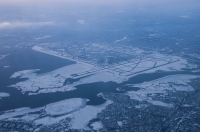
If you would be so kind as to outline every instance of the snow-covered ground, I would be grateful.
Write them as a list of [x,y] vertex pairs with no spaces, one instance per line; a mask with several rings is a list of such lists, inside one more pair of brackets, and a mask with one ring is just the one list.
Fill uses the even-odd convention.
[[82,64],[75,64],[73,65],[67,66],[63,68],[58,69],[49,73],[48,73],[41,75],[36,75],[36,74],[32,72],[37,70],[29,70],[17,72],[12,75],[11,78],[18,77],[20,76],[22,78],[29,78],[28,80],[17,83],[18,84],[11,85],[11,87],[14,87],[22,91],[22,93],[28,92],[30,96],[31,95],[43,93],[44,93],[63,92],[73,90],[77,89],[75,87],[75,86],[83,84],[85,84],[97,82],[107,82],[111,81],[119,83],[119,82],[123,82],[123,79],[125,79],[121,77],[115,72],[111,73],[113,72],[106,71],[98,72],[83,78],[73,83],[64,85],[65,80],[69,78],[74,78],[73,75],[89,70],[89,67],[88,69],[84,69],[84,66],[79,66]]
[[[133,87],[147,88],[158,87],[158,86],[161,87],[161,86],[166,89],[166,88],[170,88],[168,87],[164,87],[166,86],[165,84],[171,83],[176,84],[180,84],[176,86],[177,85],[173,85],[173,89],[179,91],[177,90],[184,91],[190,91],[194,89],[186,83],[190,82],[190,79],[194,79],[200,77],[196,75],[178,74],[179,75],[177,75],[172,75],[164,77],[151,81],[138,84],[134,84]],[[181,86],[183,88],[180,88],[179,85],[185,85],[183,86],[187,86],[188,87],[183,87]]]
[[110,82],[108,81],[117,82],[122,82],[121,80],[123,79],[121,78],[120,77],[116,72],[102,71],[100,72],[94,73],[94,74],[83,78],[78,81],[73,83],[72,85],[75,86],[83,84],[85,84],[97,82]]
[[21,120],[28,121],[32,121],[39,118],[41,116],[38,114],[26,114],[20,118]]
[[[192,79],[200,77],[200,76],[192,75],[184,75],[179,74],[181,75],[175,75],[167,76],[162,78],[147,82],[132,85],[132,87],[137,87],[142,88],[136,91],[130,91],[126,94],[130,96],[131,100],[132,99],[140,101],[146,101],[151,104],[156,105],[168,107],[173,107],[173,105],[171,104],[167,104],[167,103],[155,100],[154,101],[151,97],[157,94],[161,94],[164,96],[168,94],[167,91],[174,91],[172,92],[181,91],[191,91],[195,90],[189,85],[186,83],[190,82],[190,79]],[[151,96],[150,98],[150,96],[147,95],[151,95]]]
[[[16,109],[3,112],[0,115],[0,120],[6,119],[13,120],[21,120],[34,122],[35,124],[40,126],[51,125],[59,122],[64,119],[69,118],[71,118],[70,128],[75,129],[87,129],[87,125],[91,119],[95,118],[97,114],[107,107],[108,105],[112,103],[113,102],[109,100],[102,104],[97,106],[86,105],[87,99],[75,98],[71,98],[73,99],[68,99],[48,104],[45,106],[37,108],[33,108],[33,109],[27,107],[21,108]],[[94,130],[97,130],[103,127],[101,123],[99,122],[95,122],[97,123],[92,124]]]
[[71,128],[78,129],[85,129],[88,122],[92,119],[96,117],[97,113],[101,112],[104,108],[105,110],[105,107],[112,103],[112,101],[107,101],[103,104],[98,106],[90,106],[88,105],[82,109],[81,109],[78,111],[77,111],[70,115],[70,116],[72,119]]
[[[90,66],[78,63],[74,64],[60,68],[48,73],[42,74],[35,74],[34,72],[38,71],[36,70],[26,70],[17,72],[12,75],[11,78],[17,78],[15,77],[25,78],[29,78],[28,80],[17,83],[18,84],[11,85],[11,87],[14,87],[22,91],[22,93],[28,92],[30,96],[31,95],[37,94],[44,93],[63,92],[77,89],[75,87],[75,86],[88,83],[101,82],[106,82],[113,81],[117,82],[121,80],[119,76],[116,74],[108,71],[104,71],[95,73],[96,72],[87,74],[88,71],[93,71],[94,67],[90,67]],[[84,78],[81,79],[73,83],[64,85],[66,79],[71,78],[75,78],[79,75],[78,74],[82,74],[82,72]],[[84,76],[88,76],[86,77],[85,78]]]
[[72,65],[66,66],[53,71],[48,73],[36,75],[35,73],[32,73],[38,70],[30,70],[20,71],[15,73],[10,77],[13,78],[20,76],[22,78],[29,78],[28,80],[20,82],[14,85],[11,85],[11,87],[15,87],[20,90],[23,92],[21,93],[29,92],[30,94],[47,93],[60,91],[64,92],[65,91],[73,90],[76,88],[69,86],[71,85],[64,85],[65,80],[68,78],[73,78],[73,75],[87,71],[91,69],[91,67],[81,64],[74,64]]
[[4,97],[9,97],[11,95],[9,93],[1,92],[0,93],[0,99]]
[[[58,117],[54,117],[48,116],[35,120],[34,122],[39,125],[51,125],[57,123],[62,120],[67,118],[71,118],[70,128],[73,129],[87,129],[87,125],[91,119],[95,118],[97,114],[103,110],[107,106],[113,102],[111,101],[107,101],[103,104],[98,106],[94,106],[86,105],[87,106],[77,111],[73,112],[69,114],[63,115]],[[100,127],[100,126],[98,127],[99,129]],[[97,129],[97,125],[96,128]]]
[[34,123],[38,125],[41,125],[46,126],[51,125],[57,123],[62,120],[67,118],[69,116],[67,115],[62,115],[64,116],[54,117],[48,116],[41,118],[35,120]]
[[[31,70],[26,70],[17,72],[12,75],[11,78],[21,77],[22,78],[30,78],[27,80],[13,85],[10,87],[14,87],[22,91],[22,93],[28,92],[30,96],[31,95],[43,93],[63,92],[68,91],[75,90],[77,85],[78,85],[97,82],[108,82],[110,81],[120,83],[127,80],[132,77],[143,73],[152,73],[158,71],[156,70],[169,71],[181,71],[182,69],[187,67],[187,61],[183,59],[179,58],[179,60],[175,62],[165,65],[160,66],[155,68],[151,68],[154,63],[149,61],[141,63],[138,67],[132,68],[128,65],[126,64],[123,68],[123,65],[117,66],[123,70],[128,68],[132,70],[130,71],[126,71],[121,73],[120,69],[116,70],[115,68],[109,69],[105,69],[105,70],[97,68],[93,66],[86,65],[81,63],[78,63],[70,65],[60,68],[48,73],[38,75],[34,73],[39,69]],[[69,78],[75,79],[82,78],[73,83],[64,85],[65,80]],[[147,64],[152,64],[150,65],[145,65]]]
[[92,129],[97,131],[101,129],[102,127],[103,129],[103,124],[99,121],[97,122],[95,122],[90,125],[94,128]]
[[18,116],[23,115],[25,115],[32,112],[37,112],[45,108],[43,107],[32,109],[31,109],[27,107],[22,107],[24,108],[20,108],[12,110],[6,111],[0,115],[0,120],[4,119],[8,119],[9,118]]
[[122,125],[122,121],[117,121],[118,126],[122,127],[123,123]]
[[[55,70],[44,74],[34,74],[39,69],[26,70],[17,72],[12,75],[11,78],[15,78],[17,77],[24,78],[28,78],[28,80],[20,82],[11,86],[16,88],[23,93],[28,92],[29,95],[33,95],[43,93],[65,92],[68,91],[75,90],[77,85],[98,82],[107,82],[111,81],[113,82],[120,83],[125,81],[134,76],[145,73],[153,73],[157,71],[166,71],[164,72],[173,71],[181,71],[185,68],[195,68],[195,65],[190,64],[184,59],[180,57],[161,54],[157,52],[148,53],[148,56],[145,56],[140,59],[136,58],[131,59],[128,61],[120,62],[119,64],[109,65],[106,68],[84,62],[80,60],[76,59],[76,60],[72,57],[70,58],[63,55],[56,51],[53,51],[36,46],[31,49],[41,52],[45,53],[66,59],[68,59],[78,62],[75,64],[69,65]],[[65,79],[76,79],[78,80],[72,83],[65,84]],[[142,51],[134,54],[142,54],[146,51]],[[141,49],[135,48],[136,51]]]
[[72,112],[76,111],[84,107],[85,107],[86,103],[87,100],[85,99],[77,98],[74,98],[70,99],[62,100],[60,101],[48,104],[45,106],[37,108],[32,109],[28,107],[25,107],[16,109],[3,112],[0,116],[0,120],[2,119],[13,118],[17,116],[21,116],[24,115],[21,119],[27,120],[26,119],[30,120],[31,118],[35,118],[34,119],[39,117],[39,114],[31,114],[34,112],[44,112],[47,114],[45,115],[53,116],[57,116],[66,114]]
[[69,113],[77,110],[83,107],[85,107],[86,103],[86,100],[85,99],[77,98],[71,98],[73,99],[68,99],[53,103],[46,105],[45,110],[47,114],[52,116],[55,115],[61,115]]

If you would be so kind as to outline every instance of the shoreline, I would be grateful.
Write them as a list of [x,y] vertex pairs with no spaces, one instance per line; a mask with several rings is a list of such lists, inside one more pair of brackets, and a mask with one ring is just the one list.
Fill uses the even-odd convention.
[[76,60],[72,58],[67,57],[52,53],[50,51],[46,51],[41,47],[37,46],[33,46],[31,49],[35,51],[41,52],[47,54],[58,57],[64,59],[70,60],[75,62],[81,64],[89,66],[94,67],[93,65],[83,62],[79,60]]

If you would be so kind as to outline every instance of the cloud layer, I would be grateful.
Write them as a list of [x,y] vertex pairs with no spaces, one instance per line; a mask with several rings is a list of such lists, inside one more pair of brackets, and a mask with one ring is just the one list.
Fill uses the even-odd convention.
[[162,5],[171,4],[169,5],[177,4],[181,4],[185,3],[190,4],[200,3],[199,0],[165,0],[41,0],[43,1],[39,0],[0,0],[0,4],[5,4],[10,5],[14,4],[15,5],[36,5],[45,6],[49,5],[53,6],[57,5],[61,5],[65,4],[65,6],[69,5],[70,4],[78,5],[85,4],[114,4],[112,5],[119,4],[125,4],[132,3],[142,5],[149,5],[147,4],[154,5],[158,5],[156,4]]
[[21,27],[25,27],[38,26],[36,27],[40,26],[44,26],[53,24],[53,22],[0,22],[0,29],[7,28],[14,28]]

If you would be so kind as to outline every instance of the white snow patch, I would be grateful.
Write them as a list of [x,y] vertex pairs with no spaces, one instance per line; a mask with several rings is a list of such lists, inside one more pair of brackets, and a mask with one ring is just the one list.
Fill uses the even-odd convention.
[[173,104],[169,104],[159,101],[151,100],[147,100],[147,102],[152,104],[155,105],[166,107],[170,107],[168,108],[173,107]]
[[62,120],[67,118],[68,117],[72,119],[71,126],[72,129],[86,129],[86,126],[93,117],[94,119],[96,115],[104,109],[106,109],[104,108],[113,102],[111,101],[107,101],[103,104],[98,106],[90,106],[88,105],[81,109],[77,111],[73,112],[69,114],[63,115],[58,117],[54,117],[48,116],[35,120],[34,122],[39,125],[41,124],[42,125],[51,125],[57,123]]
[[97,122],[95,122],[90,125],[94,128],[92,129],[97,131],[101,129],[102,127],[103,129],[103,124],[99,121]]
[[188,61],[179,57],[177,57],[178,61],[165,65],[161,66],[151,70],[149,70],[149,72],[153,72],[158,70],[167,71],[182,71],[183,68],[188,68],[186,67],[191,68],[187,66],[190,64],[187,62]]
[[174,75],[168,76],[158,79],[151,81],[138,84],[135,84],[131,86],[133,87],[137,87],[141,88],[140,90],[136,91],[130,91],[126,94],[130,96],[131,100],[132,99],[140,101],[146,101],[154,105],[156,105],[168,107],[173,107],[173,105],[172,104],[168,104],[160,101],[153,100],[147,95],[155,96],[155,94],[159,93],[164,95],[164,97],[167,93],[167,90],[172,91],[193,91],[194,89],[189,85],[186,83],[190,82],[190,79],[198,78],[200,76],[192,75],[186,75],[182,74],[184,75]]
[[103,71],[104,72],[95,73],[95,74],[84,78],[73,84],[74,87],[74,85],[77,86],[75,85],[85,84],[97,82],[105,82],[114,81],[119,77],[115,75],[114,74],[109,72]]
[[[86,65],[80,64],[72,64],[58,69],[51,72],[40,75],[37,75],[32,72],[38,71],[36,70],[26,70],[17,72],[12,75],[11,78],[19,77],[20,76],[22,78],[29,78],[28,80],[17,83],[18,84],[11,85],[11,87],[14,87],[22,91],[23,93],[28,92],[30,93],[30,94],[47,93],[56,92],[61,91],[61,92],[73,90],[75,89],[75,87],[68,85],[64,85],[65,80],[68,78],[72,78],[74,74],[82,73],[91,69],[91,67]],[[38,91],[37,93],[32,93],[29,92],[35,92]]]
[[[69,118],[71,118],[72,121],[71,121],[70,125],[72,129],[87,129],[87,127],[86,127],[90,120],[96,117],[97,113],[101,112],[104,109],[110,104],[113,102],[111,101],[106,101],[104,104],[96,106],[91,106],[89,105],[85,106],[88,100],[77,98],[72,98],[74,99],[69,99],[60,101],[46,105],[47,106],[31,109],[27,107],[20,108],[3,112],[0,116],[0,120],[6,119],[13,120],[21,120],[30,121],[36,123],[36,125],[51,125],[59,122],[64,119]],[[96,122],[92,124],[94,130],[98,130],[103,127],[102,123],[100,122]],[[33,114],[33,112],[38,112],[38,114]],[[43,117],[41,119],[41,115],[42,113]],[[17,116],[23,116],[21,117],[15,117]]]
[[113,102],[111,101],[107,101],[103,104],[98,106],[90,106],[88,105],[82,109],[71,114],[72,121],[72,125],[71,128],[74,129],[85,129],[86,127],[86,126],[91,119],[96,117],[96,115],[104,109],[106,109],[104,108]]
[[137,67],[153,67],[155,63],[156,62],[150,61],[144,61],[140,63],[139,63]]
[[2,114],[0,116],[0,120],[9,118],[21,115],[24,115],[31,112],[35,112],[39,111],[43,109],[43,107],[35,108],[36,109],[31,109],[28,107],[22,107],[24,108],[20,108],[12,110],[6,111]]
[[27,121],[32,121],[40,117],[40,115],[38,114],[27,114],[20,118],[21,119]]
[[122,127],[123,124],[122,121],[117,121],[118,126],[121,127]]
[[57,74],[61,75],[66,78],[69,77],[74,74],[77,74],[91,70],[93,68],[90,66],[78,63],[76,64],[74,64],[63,67],[56,70],[51,73],[55,74],[59,75]]
[[163,65],[168,63],[168,62],[160,60],[158,61],[156,61],[156,65],[154,66],[158,66]]
[[134,64],[132,65],[130,66],[132,67],[128,66],[124,66],[118,68],[121,70],[123,70],[128,72],[132,70],[133,70],[134,66],[136,66],[136,64]]
[[[169,86],[166,84],[171,83],[169,84],[173,83],[174,84],[173,86],[175,90],[188,91],[193,91],[193,88],[186,83],[190,82],[190,79],[194,79],[200,77],[196,75],[195,75],[179,74],[177,75],[172,75],[164,77],[151,81],[138,84],[133,85],[133,87],[147,88],[151,88],[155,89],[157,86],[162,87],[159,89],[163,90],[161,89],[166,89],[170,90],[169,89],[168,87],[165,86]],[[183,87],[183,89],[179,89],[181,88],[177,85],[184,85],[188,87]]]
[[42,125],[51,125],[57,123],[62,120],[68,117],[68,115],[63,115],[65,116],[53,117],[48,116],[35,120],[34,122],[39,125],[41,124]]
[[44,93],[49,93],[62,92],[71,91],[77,89],[75,87],[68,85],[64,85],[66,86],[63,86],[59,88],[55,88],[47,89],[47,88],[39,90],[37,93],[29,93],[29,95],[34,95]]
[[68,99],[53,103],[46,105],[45,110],[48,113],[46,114],[53,115],[60,115],[69,113],[77,110],[81,108],[81,107],[85,107],[86,103],[86,100],[79,98],[71,98],[73,99]]

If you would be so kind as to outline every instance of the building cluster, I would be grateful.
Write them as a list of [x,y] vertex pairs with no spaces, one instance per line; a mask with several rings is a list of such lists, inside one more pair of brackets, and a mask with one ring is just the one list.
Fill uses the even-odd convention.
[[11,131],[24,132],[31,132],[36,129],[36,126],[31,122],[29,122],[25,121],[27,122],[16,120],[18,121],[10,120],[0,120],[0,132],[7,132]]

